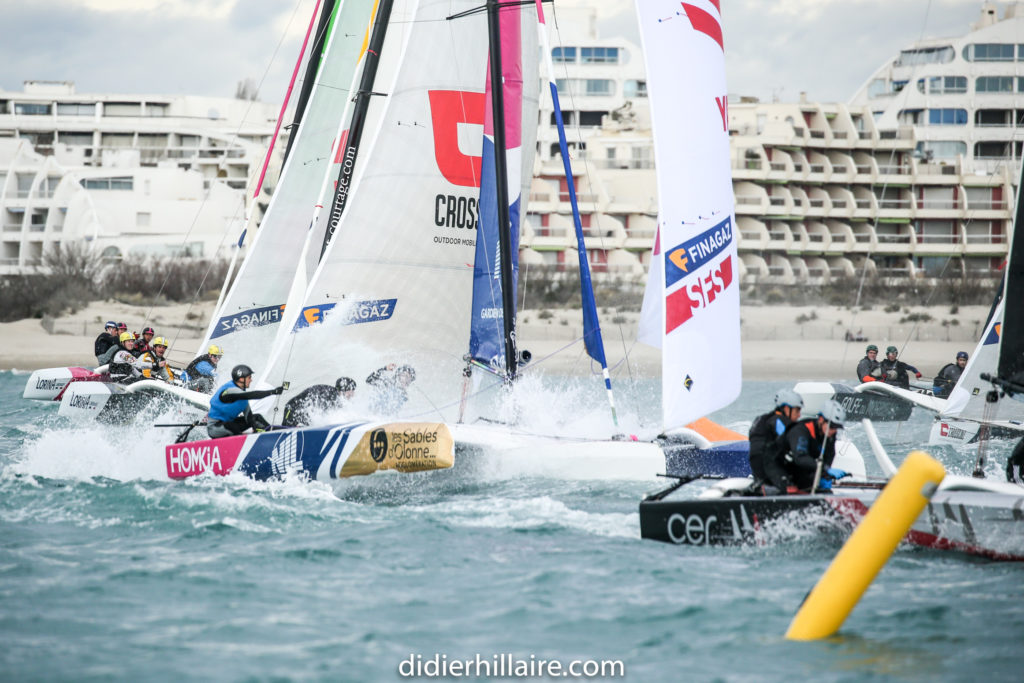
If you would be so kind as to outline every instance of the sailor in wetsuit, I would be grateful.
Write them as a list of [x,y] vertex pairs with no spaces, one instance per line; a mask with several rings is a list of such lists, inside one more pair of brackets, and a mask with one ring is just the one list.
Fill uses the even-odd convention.
[[877,345],[871,344],[866,347],[866,356],[859,361],[857,368],[857,376],[859,382],[866,382],[877,381],[881,378],[880,364],[877,359],[878,349]]
[[956,354],[956,359],[955,363],[950,363],[944,366],[933,380],[933,395],[937,397],[948,397],[952,390],[959,380],[965,368],[968,358],[968,353],[961,351]]
[[97,337],[94,343],[94,352],[97,358],[97,364],[102,365],[110,361],[104,361],[103,357],[111,347],[117,346],[118,342],[117,322],[110,321],[105,324],[104,332]]
[[887,347],[886,359],[881,362],[879,368],[881,372],[881,379],[884,383],[900,387],[905,389],[909,389],[909,372],[913,372],[917,378],[921,378],[922,374],[914,367],[902,361],[897,360],[898,350],[894,345]]
[[785,473],[784,481],[786,493],[810,492],[821,460],[821,477],[819,489],[830,490],[832,481],[847,475],[845,471],[831,467],[835,454],[835,443],[838,430],[842,428],[846,417],[844,408],[834,400],[827,400],[818,415],[792,424],[779,439],[775,462]]
[[785,473],[777,464],[776,455],[778,448],[778,440],[792,423],[799,419],[803,404],[802,396],[790,389],[783,389],[775,394],[775,410],[757,417],[752,424],[749,433],[749,461],[754,480],[749,492],[759,495],[776,495],[786,490]]
[[398,366],[393,363],[377,370],[366,378],[366,384],[373,387],[375,391],[372,407],[375,412],[383,414],[393,414],[398,412],[408,399],[406,388],[416,377],[415,369],[408,365]]
[[223,349],[214,343],[208,346],[207,353],[196,358],[185,367],[184,374],[188,388],[203,393],[210,393],[213,388],[219,361],[223,354]]
[[238,435],[250,428],[257,432],[270,430],[270,425],[261,415],[252,413],[249,404],[249,399],[260,399],[272,395],[279,395],[284,392],[284,387],[280,386],[272,389],[248,391],[252,381],[252,369],[245,365],[237,365],[231,371],[232,379],[216,390],[211,397],[208,417],[207,432],[211,438],[217,438]]
[[353,398],[357,383],[349,377],[340,377],[333,386],[321,384],[313,385],[301,392],[286,403],[282,422],[283,426],[304,426],[309,425],[313,414],[340,408]]

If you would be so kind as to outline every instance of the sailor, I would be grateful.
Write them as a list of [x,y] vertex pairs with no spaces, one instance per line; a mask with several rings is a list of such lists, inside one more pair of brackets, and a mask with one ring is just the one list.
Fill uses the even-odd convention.
[[859,361],[857,368],[857,376],[859,382],[865,382],[878,381],[881,377],[880,362],[877,360],[878,348],[875,344],[871,344],[866,347],[866,356]]
[[375,391],[373,399],[372,408],[375,412],[383,414],[392,414],[398,412],[408,399],[407,388],[416,377],[415,369],[408,365],[397,366],[393,362],[377,370],[366,378],[366,384],[373,387]]
[[755,479],[750,492],[767,495],[777,495],[786,489],[785,472],[778,466],[776,456],[778,448],[778,440],[792,423],[799,419],[803,404],[802,396],[790,389],[783,389],[776,393],[774,401],[775,409],[756,418],[749,429],[749,449],[750,467]]
[[880,364],[879,368],[881,372],[881,381],[891,385],[897,386],[905,389],[909,389],[909,372],[913,372],[917,378],[921,378],[922,374],[914,367],[902,361],[897,360],[898,350],[894,345],[887,346],[886,357]]
[[223,355],[223,349],[215,344],[210,344],[206,353],[192,360],[184,371],[188,388],[203,393],[210,393],[214,385],[218,361]]
[[352,399],[356,388],[356,383],[353,379],[346,377],[339,377],[334,386],[322,384],[312,385],[288,401],[285,406],[282,424],[288,427],[309,425],[313,414],[341,408]]
[[112,347],[116,347],[118,343],[118,338],[117,323],[113,321],[107,321],[104,330],[96,339],[94,345],[94,352],[99,365],[105,364],[101,359],[106,352]]
[[143,376],[147,378],[156,378],[171,383],[174,379],[174,373],[166,360],[165,355],[168,343],[166,339],[162,337],[156,337],[152,342],[150,349],[139,357],[139,362],[148,363],[150,367],[143,367],[142,372]]
[[119,338],[119,344],[108,362],[108,371],[113,381],[118,383],[127,384],[137,381],[143,377],[142,372],[144,363],[139,361],[134,354],[135,336],[130,332],[122,332]]
[[207,432],[212,439],[238,435],[251,428],[255,433],[270,430],[270,424],[260,415],[252,412],[248,400],[264,398],[271,395],[279,395],[284,392],[284,387],[280,386],[272,389],[248,391],[252,381],[252,369],[245,365],[238,365],[231,370],[231,380],[220,387],[211,396],[208,417]]
[[139,357],[151,350],[150,345],[155,333],[153,327],[147,327],[143,329],[141,336],[136,335],[135,355]]
[[966,365],[968,358],[968,354],[963,351],[959,351],[956,355],[956,359],[954,363],[949,363],[942,368],[933,380],[933,394],[937,397],[947,397],[960,378]]
[[787,493],[810,492],[820,467],[821,476],[819,489],[830,490],[832,481],[848,474],[842,470],[831,467],[835,454],[835,443],[838,430],[842,428],[846,417],[844,408],[834,400],[827,400],[816,416],[799,421],[790,426],[778,441],[778,450],[775,461],[785,473],[783,481]]

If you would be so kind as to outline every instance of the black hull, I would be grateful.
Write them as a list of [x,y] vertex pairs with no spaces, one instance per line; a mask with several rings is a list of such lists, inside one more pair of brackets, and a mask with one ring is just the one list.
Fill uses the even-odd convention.
[[836,391],[833,399],[844,407],[848,421],[857,421],[868,419],[874,422],[902,422],[910,418],[914,405],[904,400],[891,396],[868,393],[858,393],[843,384],[832,384]]
[[758,532],[764,530],[766,524],[787,516],[798,514],[821,520],[823,526],[834,528],[838,526],[852,528],[852,524],[839,510],[841,506],[855,501],[841,500],[825,495],[802,496],[754,497],[730,497],[714,499],[662,500],[658,501],[645,500],[640,503],[640,519],[641,537],[678,545],[739,545],[753,542]]

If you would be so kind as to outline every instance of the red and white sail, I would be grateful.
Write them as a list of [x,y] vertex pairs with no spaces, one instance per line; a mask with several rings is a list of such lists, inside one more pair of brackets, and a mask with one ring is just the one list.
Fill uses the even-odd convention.
[[659,223],[650,276],[640,334],[641,340],[660,339],[663,354],[662,367],[663,421],[666,429],[682,426],[732,402],[740,394],[741,382],[738,264],[728,131],[728,110],[721,8],[719,0],[636,0],[643,45],[653,128],[659,202]]

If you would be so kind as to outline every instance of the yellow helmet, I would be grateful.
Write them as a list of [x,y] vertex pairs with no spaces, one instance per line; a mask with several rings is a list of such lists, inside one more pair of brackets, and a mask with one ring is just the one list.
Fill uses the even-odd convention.
[[212,344],[208,347],[207,354],[213,356],[223,356],[223,351],[221,347],[215,344]]
[[156,346],[162,346],[166,347],[169,345],[167,341],[164,337],[157,337],[152,341],[151,345],[155,347]]
[[123,332],[119,337],[119,341],[122,343],[129,341],[134,341],[135,337],[133,333],[129,332]]

